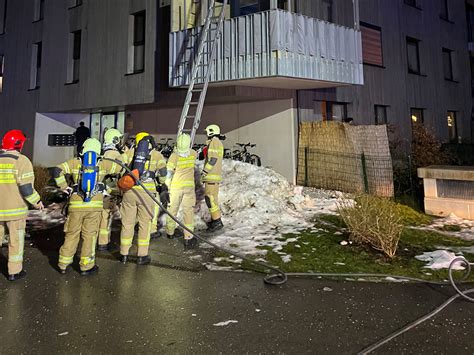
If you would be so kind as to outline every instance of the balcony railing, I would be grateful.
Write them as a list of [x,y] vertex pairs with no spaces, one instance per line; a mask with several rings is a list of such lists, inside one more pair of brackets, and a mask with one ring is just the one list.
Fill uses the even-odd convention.
[[[357,30],[298,14],[276,9],[230,19],[225,21],[223,34],[219,40],[217,51],[211,74],[211,83],[221,83],[228,86],[232,81],[238,81],[241,85],[284,87],[289,86],[294,89],[331,87],[341,85],[363,84],[363,74],[361,40],[361,33]],[[170,54],[169,83],[171,87],[184,87],[189,84],[192,62],[197,50],[197,44],[202,27],[170,33]],[[206,57],[205,64],[210,60]],[[203,68],[200,76],[204,74]]]

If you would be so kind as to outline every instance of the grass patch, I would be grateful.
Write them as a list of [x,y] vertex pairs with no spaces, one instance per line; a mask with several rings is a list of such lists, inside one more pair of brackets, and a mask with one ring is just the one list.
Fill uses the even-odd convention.
[[[447,280],[447,270],[433,270],[422,268],[426,264],[413,258],[427,251],[432,251],[441,246],[458,248],[473,246],[474,243],[432,231],[428,231],[406,227],[401,236],[399,250],[395,258],[391,259],[366,246],[354,245],[343,246],[339,244],[348,237],[347,232],[343,231],[344,225],[340,217],[333,215],[323,215],[314,221],[314,225],[318,232],[307,231],[300,234],[287,234],[280,237],[283,241],[290,238],[297,238],[297,241],[289,243],[283,247],[282,252],[291,255],[291,261],[286,263],[282,260],[282,256],[268,247],[257,247],[261,250],[267,250],[267,254],[263,258],[272,265],[279,267],[283,272],[315,272],[338,273],[377,273],[416,277],[427,280]],[[246,260],[239,267],[248,270],[263,271]],[[218,263],[222,266],[237,266],[230,263]],[[464,254],[469,259],[474,260],[474,255]],[[474,275],[470,275],[470,281],[474,281]]]
[[417,211],[410,207],[401,204],[397,204],[396,209],[402,219],[402,223],[406,226],[418,226],[430,224],[434,218],[432,217]]
[[444,226],[437,228],[440,230],[448,232],[458,232],[462,231],[462,228],[458,225],[442,225]]

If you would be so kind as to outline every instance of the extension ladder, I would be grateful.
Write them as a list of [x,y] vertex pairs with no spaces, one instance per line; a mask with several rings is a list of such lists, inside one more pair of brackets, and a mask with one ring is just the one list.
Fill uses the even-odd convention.
[[[180,118],[178,130],[178,135],[189,132],[191,139],[191,146],[193,145],[196,133],[199,126],[206,96],[212,68],[219,38],[222,32],[225,18],[225,10],[228,0],[224,0],[220,3],[215,0],[209,0],[209,5],[205,22],[201,30],[198,48],[194,58],[188,90]],[[188,120],[193,121],[192,128],[186,128]],[[202,87],[195,87],[197,81],[203,81]],[[201,0],[193,0],[193,4],[198,5]],[[205,55],[209,55],[205,61]],[[221,12],[217,12],[218,8]],[[210,52],[205,51],[210,49]]]

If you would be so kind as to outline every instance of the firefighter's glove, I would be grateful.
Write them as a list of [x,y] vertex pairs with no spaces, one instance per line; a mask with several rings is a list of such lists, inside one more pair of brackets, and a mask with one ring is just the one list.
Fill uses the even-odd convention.
[[37,204],[33,205],[33,208],[37,210],[42,211],[44,210],[44,205],[42,201],[39,201]]
[[63,192],[67,194],[69,196],[71,196],[72,192],[73,194],[73,189],[70,187],[68,187],[64,189]]

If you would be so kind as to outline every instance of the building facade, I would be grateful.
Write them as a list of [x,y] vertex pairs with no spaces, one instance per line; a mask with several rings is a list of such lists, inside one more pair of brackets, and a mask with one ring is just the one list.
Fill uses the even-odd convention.
[[[296,175],[299,122],[319,120],[352,120],[356,124],[393,124],[398,132],[408,140],[412,120],[419,120],[433,128],[443,140],[469,140],[471,136],[471,112],[472,104],[466,6],[463,0],[447,0],[447,11],[442,1],[423,0],[330,0],[231,0],[226,10],[227,18],[213,68],[202,124],[218,123],[227,135],[226,145],[229,149],[237,142],[258,144],[254,152],[262,157],[264,165],[272,167],[294,182]],[[32,138],[26,148],[36,164],[50,166],[74,154],[73,147],[59,147],[52,143],[51,134],[71,134],[81,120],[90,126],[93,136],[101,138],[104,129],[114,126],[129,133],[148,131],[159,139],[175,136],[185,93],[194,43],[188,42],[202,19],[192,0],[0,0],[0,132],[15,128],[23,129]],[[206,8],[207,0],[202,0],[202,8]]]

